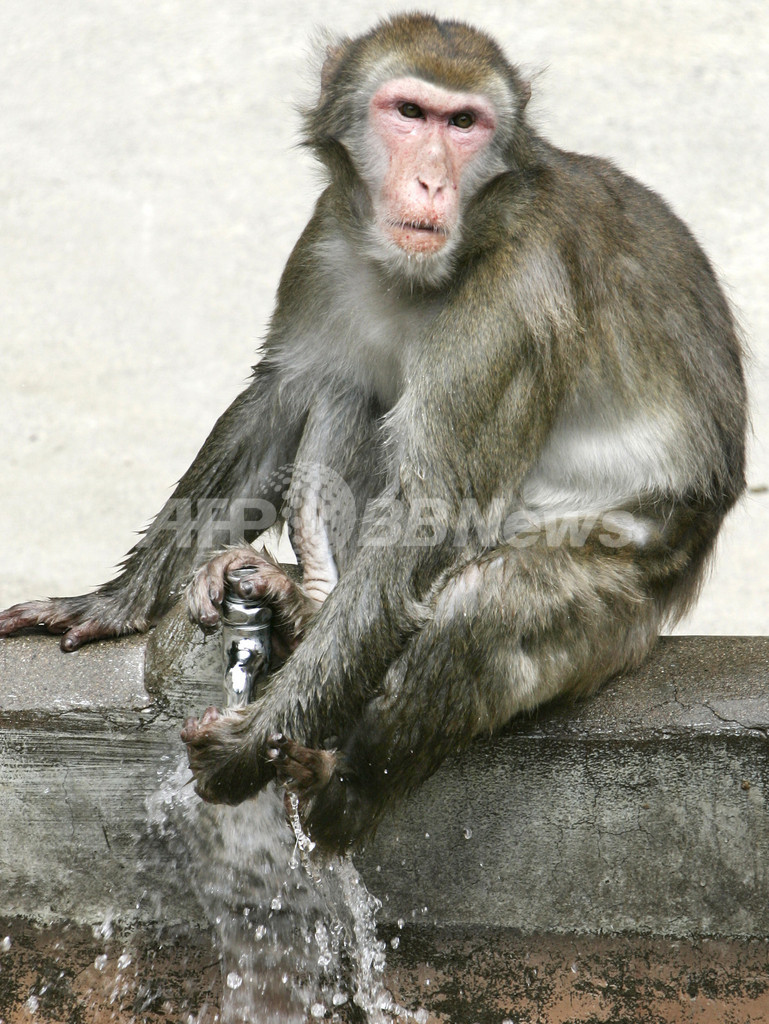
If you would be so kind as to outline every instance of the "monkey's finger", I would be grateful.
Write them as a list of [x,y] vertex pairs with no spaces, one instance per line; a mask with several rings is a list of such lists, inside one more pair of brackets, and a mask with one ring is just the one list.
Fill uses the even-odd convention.
[[218,625],[220,618],[220,613],[219,609],[223,598],[223,584],[217,585],[216,581],[211,579],[205,569],[197,573],[187,588],[186,597],[188,615],[191,621],[199,625],[204,629],[211,629]]
[[111,627],[106,627],[98,621],[91,619],[70,628],[66,631],[60,642],[61,651],[72,652],[87,643],[116,636],[116,630]]
[[213,706],[207,707],[202,716],[199,724],[204,727],[213,723],[221,719],[222,718],[222,714],[217,707]]
[[268,737],[267,759],[275,768],[278,780],[290,790],[298,795],[310,795],[325,787],[332,775],[336,761],[336,752],[306,747],[289,738],[279,734]]
[[[220,620],[220,611],[224,598],[226,584],[234,581],[227,574],[241,568],[253,568],[254,574],[259,574],[258,557],[251,546],[242,548],[228,549],[213,558],[196,572],[186,591],[187,607],[189,618],[206,630],[216,627]],[[243,591],[241,596],[251,596]]]
[[186,744],[193,742],[199,733],[199,728],[198,721],[195,717],[191,716],[184,721],[180,734],[182,741]]
[[302,765],[300,760],[292,755],[304,749],[294,741],[281,734],[274,734],[268,737],[266,755],[268,762],[274,766],[278,781],[292,790],[296,787],[301,790],[302,786],[299,777],[302,773]]

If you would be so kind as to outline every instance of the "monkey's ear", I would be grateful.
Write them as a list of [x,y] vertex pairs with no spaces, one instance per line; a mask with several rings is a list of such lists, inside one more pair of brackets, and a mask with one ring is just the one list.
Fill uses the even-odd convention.
[[345,39],[328,43],[325,49],[325,55],[321,71],[321,92],[325,93],[330,86],[336,75],[342,63],[347,49],[348,39]]

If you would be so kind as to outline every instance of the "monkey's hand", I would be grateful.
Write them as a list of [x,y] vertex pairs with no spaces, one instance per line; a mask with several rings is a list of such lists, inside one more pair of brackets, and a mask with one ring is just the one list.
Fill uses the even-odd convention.
[[139,617],[132,619],[105,610],[105,601],[96,594],[29,602],[15,605],[0,613],[0,637],[5,637],[26,629],[39,629],[54,634],[63,634],[60,644],[62,651],[70,652],[91,641],[145,631],[149,624],[146,619]]
[[252,725],[250,709],[232,709],[222,712],[210,706],[199,720],[190,718],[185,722],[180,736],[187,747],[188,760],[195,780],[195,789],[198,795],[207,802],[235,805],[256,794],[274,775],[274,770],[265,755],[264,742],[254,741],[253,737],[259,735]]
[[[225,549],[197,571],[186,592],[189,617],[204,630],[210,630],[218,624],[226,586],[231,587],[244,599],[263,603],[273,609],[272,641],[274,658],[273,667],[286,659],[301,641],[307,625],[320,607],[320,603],[308,595],[299,583],[292,579],[280,565],[264,554],[258,554],[250,545]],[[231,575],[234,570],[252,568],[253,573],[236,577]]]
[[340,751],[308,748],[281,734],[273,734],[267,740],[267,756],[275,769],[278,781],[283,784],[286,790],[298,797],[300,818],[310,837],[317,845],[328,852],[343,853],[360,838],[364,830],[371,827],[373,806],[365,798]]

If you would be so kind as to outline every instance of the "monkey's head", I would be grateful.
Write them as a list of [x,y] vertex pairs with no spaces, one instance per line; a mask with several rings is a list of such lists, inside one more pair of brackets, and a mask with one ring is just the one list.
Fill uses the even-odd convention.
[[391,18],[357,39],[345,39],[328,46],[322,72],[320,100],[306,115],[307,141],[329,169],[349,205],[350,221],[360,233],[365,252],[399,276],[428,285],[441,284],[452,270],[468,205],[490,180],[513,167],[522,114],[529,95],[528,87],[494,41],[481,32],[456,21],[440,21],[429,15],[411,14]]

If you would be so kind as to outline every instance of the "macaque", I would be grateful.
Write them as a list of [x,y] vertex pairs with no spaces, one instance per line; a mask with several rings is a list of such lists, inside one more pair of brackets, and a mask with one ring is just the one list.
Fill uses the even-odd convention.
[[[411,13],[390,18],[360,37],[327,47],[317,103],[305,112],[305,139],[324,167],[328,183],[284,270],[262,358],[248,387],[221,417],[176,491],[114,580],[88,595],[15,606],[0,615],[2,634],[37,625],[63,634],[62,648],[149,628],[169,609],[186,584],[190,615],[207,630],[216,626],[229,571],[253,566],[240,588],[273,606],[280,658],[262,694],[244,710],[209,709],[182,729],[198,793],[205,800],[237,804],[276,779],[295,793],[310,837],[329,850],[344,850],[367,836],[390,800],[413,789],[477,736],[497,731],[516,714],[562,695],[584,695],[643,660],[662,627],[674,623],[694,600],[722,521],[744,489],[746,398],[739,341],[732,315],[706,255],[662,199],[605,160],[561,151],[526,121],[529,86],[490,37],[462,23]],[[256,536],[287,521],[303,577],[297,583],[249,544]]]

